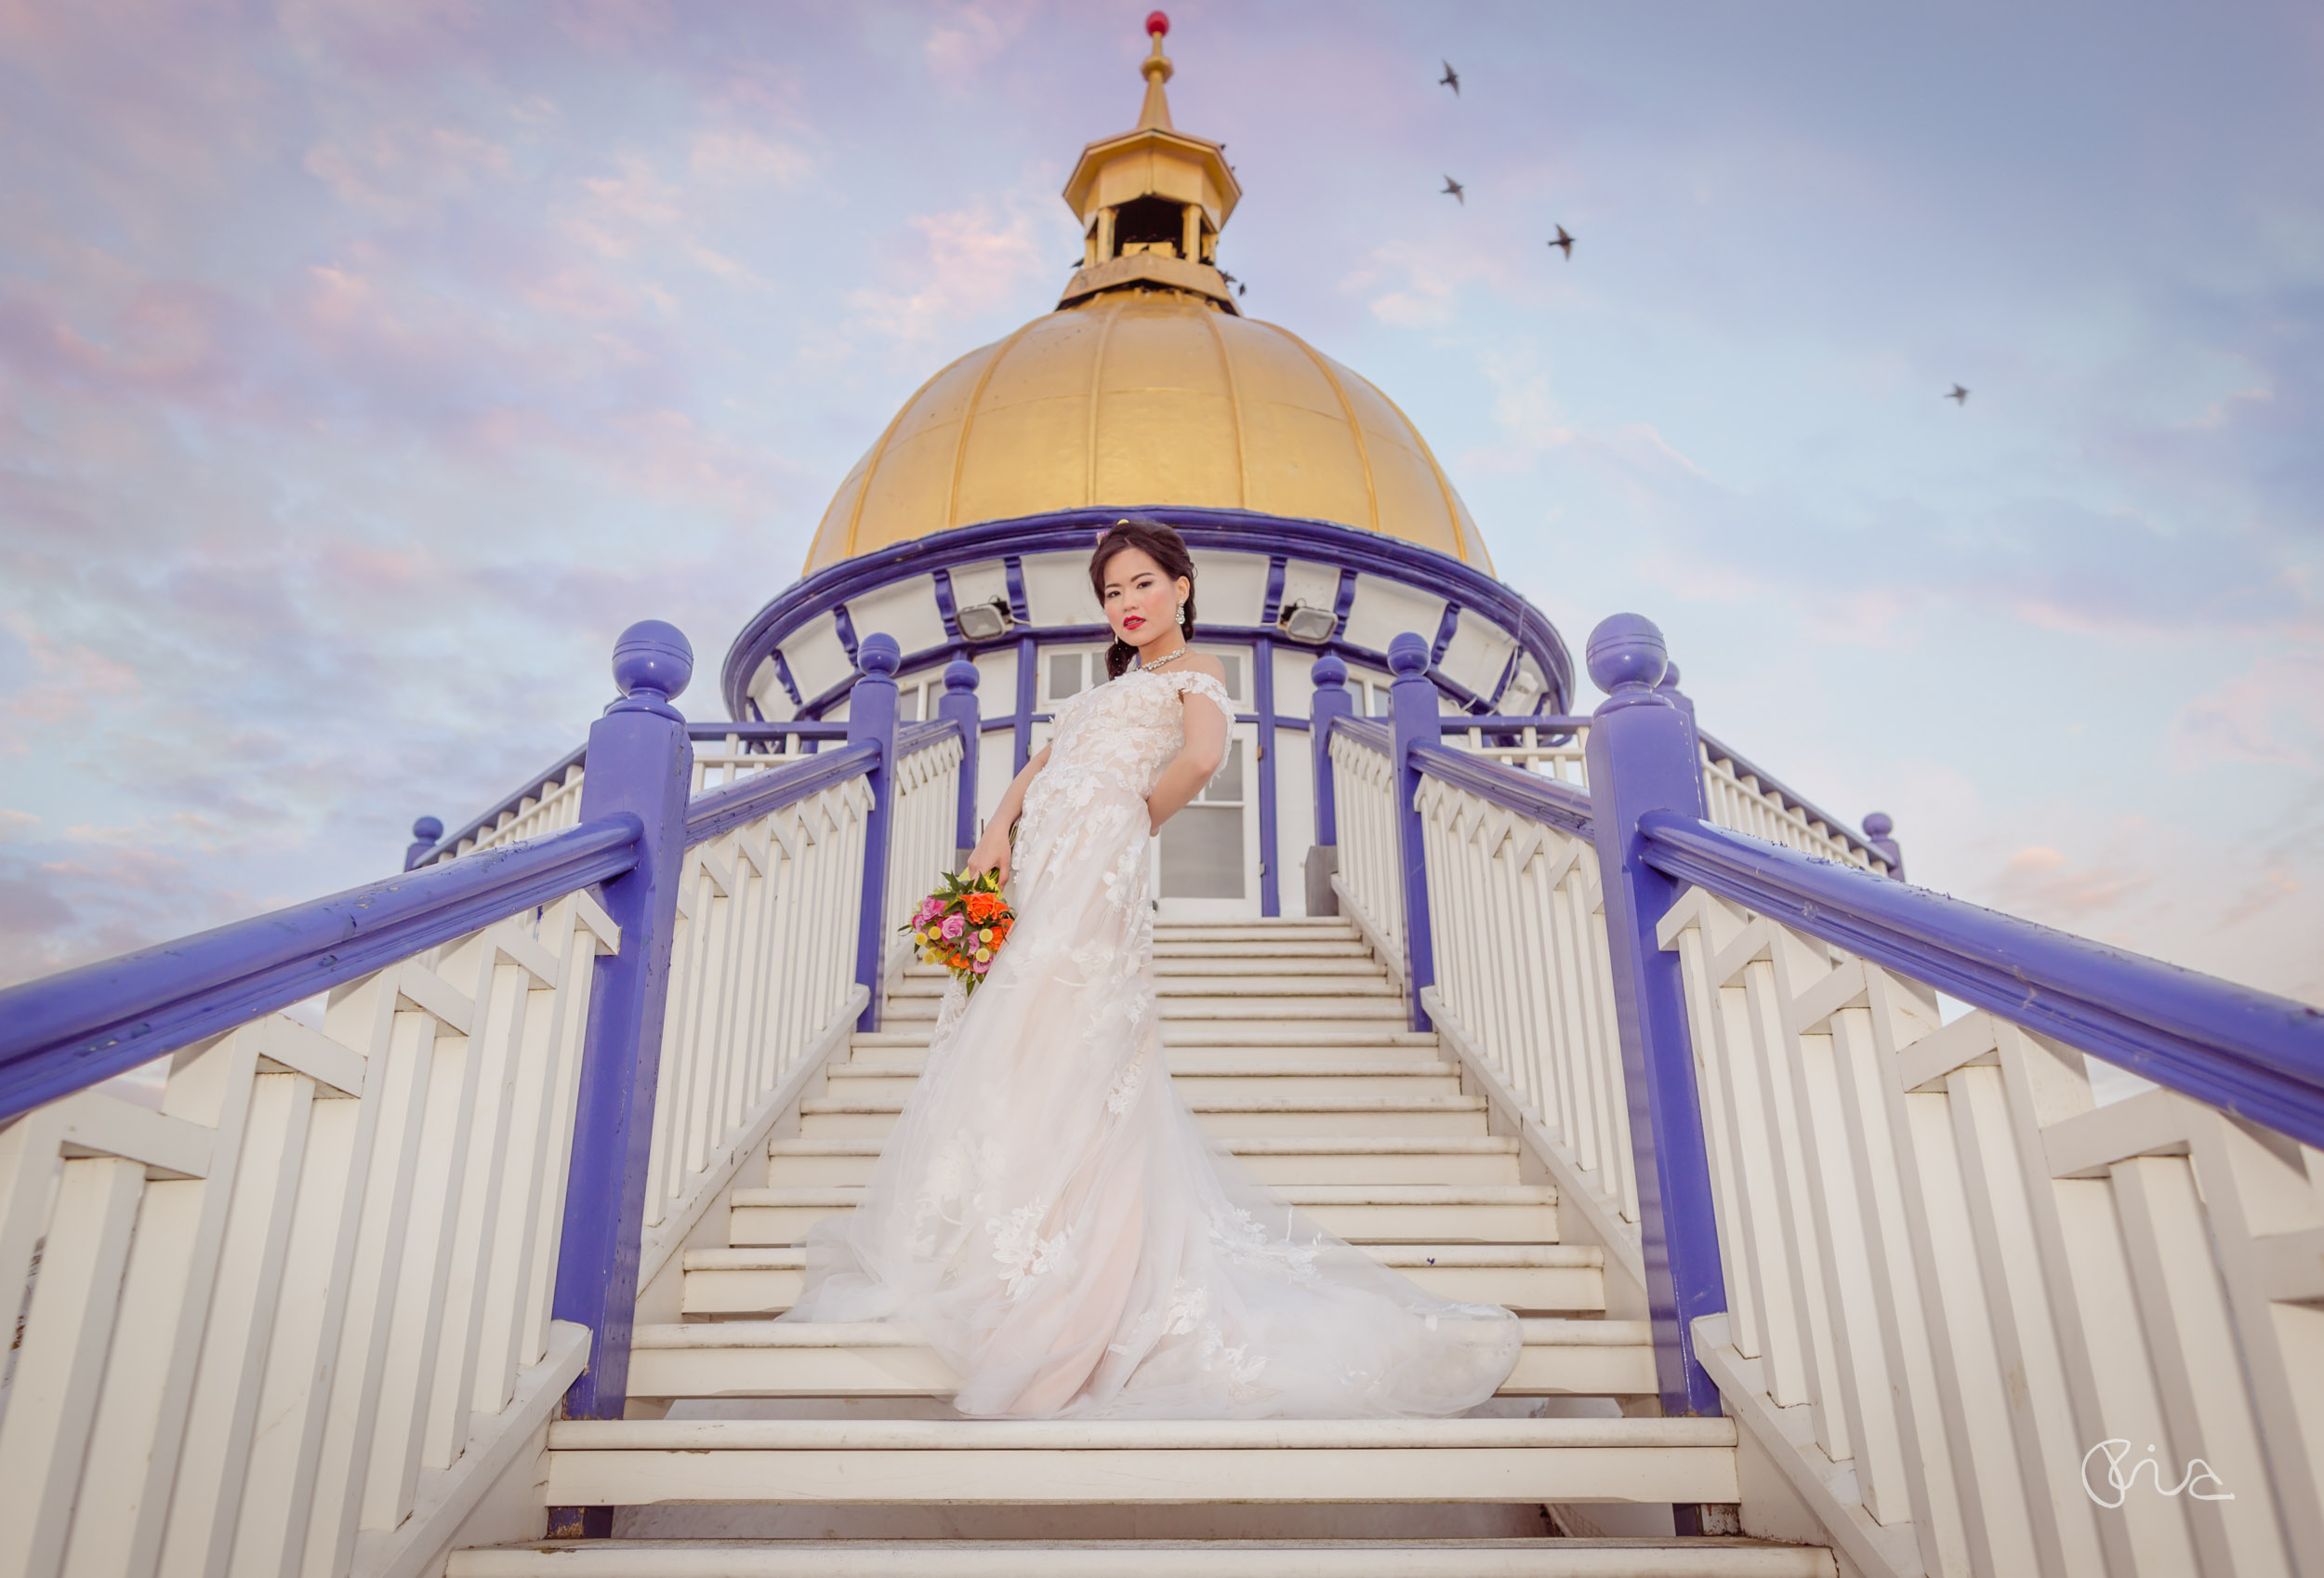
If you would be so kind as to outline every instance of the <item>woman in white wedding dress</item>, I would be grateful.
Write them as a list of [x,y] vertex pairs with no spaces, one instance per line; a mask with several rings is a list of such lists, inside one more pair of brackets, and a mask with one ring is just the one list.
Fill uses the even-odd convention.
[[1059,709],[1051,739],[1003,795],[969,866],[1001,872],[1018,920],[975,994],[949,987],[920,1078],[851,1214],[827,1218],[809,1233],[805,1291],[786,1320],[909,1320],[961,1377],[954,1406],[979,1417],[1329,1417],[1454,1414],[1489,1399],[1519,1357],[1519,1323],[1505,1308],[1443,1302],[1314,1225],[1212,1142],[1167,1077],[1153,963],[1148,848],[1157,828],[1196,793],[1221,762],[1232,709],[1217,659],[1187,652],[1194,610],[1192,558],[1169,527],[1138,520],[1105,533],[1092,560],[1092,584],[1115,632],[1108,679]]

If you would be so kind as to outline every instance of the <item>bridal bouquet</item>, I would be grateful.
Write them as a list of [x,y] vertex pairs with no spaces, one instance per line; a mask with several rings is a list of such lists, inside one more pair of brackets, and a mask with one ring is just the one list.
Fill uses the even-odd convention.
[[921,902],[909,921],[898,929],[910,931],[925,962],[944,964],[971,994],[987,972],[1013,925],[1014,914],[999,895],[1000,882],[989,871],[971,879],[949,872],[940,877],[938,888]]

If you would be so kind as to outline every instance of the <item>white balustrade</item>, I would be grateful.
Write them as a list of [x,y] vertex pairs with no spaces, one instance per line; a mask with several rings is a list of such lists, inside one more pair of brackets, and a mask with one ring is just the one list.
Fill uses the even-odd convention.
[[2082,1051],[1982,1011],[1944,1023],[1932,988],[1693,888],[1660,922],[1661,942],[1682,958],[1729,1310],[1696,1323],[1701,1361],[1850,1557],[1866,1572],[2313,1574],[2324,1563],[2324,1153],[2162,1087],[2099,1106]]
[[893,965],[912,954],[908,935],[897,929],[935,885],[940,875],[955,869],[957,855],[958,785],[964,752],[957,733],[948,733],[933,744],[901,755],[894,779],[896,812],[891,821],[885,908],[889,931],[886,957]]
[[1578,1192],[1600,1227],[1618,1245],[1636,1246],[1640,1208],[1596,854],[1589,840],[1425,776],[1417,795],[1423,833],[1435,985],[1423,1001],[1442,1034],[1454,1040],[1501,1083],[1501,1095],[1541,1132],[1533,1137],[1569,1194]]
[[1329,741],[1336,807],[1339,869],[1333,880],[1343,908],[1349,911],[1392,972],[1403,978],[1405,964],[1401,861],[1397,840],[1395,775],[1388,756],[1344,729],[1334,729]]
[[[578,761],[547,778],[490,824],[461,839],[448,856],[456,857],[578,825],[586,764]],[[690,792],[698,795],[771,768],[795,762],[804,755],[803,741],[794,735],[765,741],[746,741],[737,735],[729,735],[721,741],[695,741]],[[825,741],[823,749],[835,749],[835,742]]]
[[[1885,870],[1885,865],[1774,786],[1763,783],[1723,750],[1707,743],[1700,749],[1709,821],[1806,854],[1868,869]],[[1446,729],[1444,743],[1587,791],[1586,746],[1590,728],[1585,721],[1557,731],[1530,724],[1516,732],[1521,736],[1515,744],[1491,744],[1484,728]],[[1560,743],[1551,740],[1556,735],[1567,735]]]
[[687,850],[680,885],[644,1210],[640,1286],[646,1285],[755,1150],[821,1055],[844,1039],[867,996],[853,980],[864,882],[866,821],[873,802],[867,779],[858,775]]
[[275,1014],[176,1052],[159,1086],[112,1081],[33,1110],[0,1131],[0,1288],[30,1290],[0,1408],[0,1578],[142,1578],[228,1572],[325,1578],[414,1578],[427,1571],[477,1497],[527,1449],[588,1358],[588,1331],[550,1319],[577,1071],[596,956],[617,948],[617,929],[584,892],[405,960],[330,992],[320,1029]]

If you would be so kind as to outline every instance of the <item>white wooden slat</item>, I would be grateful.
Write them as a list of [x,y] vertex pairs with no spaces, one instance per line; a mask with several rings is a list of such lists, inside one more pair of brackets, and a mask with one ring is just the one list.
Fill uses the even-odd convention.
[[203,1326],[201,1353],[156,1571],[165,1578],[212,1578],[224,1570],[240,1501],[240,1482],[253,1426],[305,1145],[314,1082],[298,1073],[255,1076],[249,1111],[235,1168],[226,1225]]
[[469,1408],[479,1414],[497,1414],[510,1399],[522,1363],[519,1349],[526,1323],[522,1306],[537,1245],[535,1228],[546,1188],[542,1161],[551,1144],[546,1128],[557,1104],[556,992],[537,985],[527,989],[523,1015],[511,1054],[513,1073],[508,1086],[508,1123],[491,1239],[495,1251],[487,1258]]
[[618,934],[594,901],[577,895],[567,900],[569,919],[560,924],[566,948],[551,1043],[557,1050],[552,1088],[556,1104],[547,1121],[548,1146],[541,1158],[542,1198],[535,1222],[522,1333],[516,1348],[520,1368],[539,1362],[548,1346],[559,1238],[561,1233],[588,1013],[598,955],[617,949]]
[[[440,1028],[429,1045],[431,1070],[421,1113],[419,1148],[389,1333],[360,1517],[364,1530],[391,1530],[407,1515],[422,1458],[426,1415],[440,1354],[444,1297],[449,1280],[466,1171],[465,1153],[475,1117],[478,1078],[482,1060],[471,1035],[452,1033],[448,1025]],[[408,998],[414,978],[436,972],[407,964],[399,985]]]
[[52,1105],[59,1128],[57,1144],[64,1156],[112,1156],[139,1161],[164,1176],[202,1177],[210,1166],[212,1135],[206,1129],[90,1089],[70,1095]]
[[176,1466],[181,1453],[206,1335],[207,1314],[232,1203],[235,1178],[268,1021],[183,1048],[174,1055],[163,1092],[163,1113],[181,1123],[206,1129],[209,1155],[218,1163],[205,1178],[149,1183],[123,1284],[123,1307],[97,1412],[65,1571],[74,1578],[146,1578],[157,1565],[167,1526]]
[[59,1172],[40,1271],[32,1292],[21,1346],[0,1428],[0,1578],[52,1578],[61,1565],[76,1490],[113,1327],[145,1169],[138,1162],[103,1157],[66,1161]]

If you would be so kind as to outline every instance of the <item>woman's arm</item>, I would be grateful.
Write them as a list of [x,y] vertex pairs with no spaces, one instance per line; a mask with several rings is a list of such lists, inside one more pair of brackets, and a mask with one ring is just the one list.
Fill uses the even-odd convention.
[[1006,789],[971,855],[965,874],[973,877],[988,869],[996,871],[1000,881],[1006,883],[1010,875],[1010,829],[1019,816],[1031,781],[1044,768],[1050,757],[1050,746],[1045,745],[1032,756]]
[[[1182,702],[1184,712],[1184,744],[1179,755],[1164,769],[1148,799],[1151,829],[1156,833],[1171,816],[1192,801],[1217,770],[1225,754],[1229,721],[1209,697],[1188,697]],[[1223,670],[1215,658],[1197,656],[1187,660],[1223,683]]]

